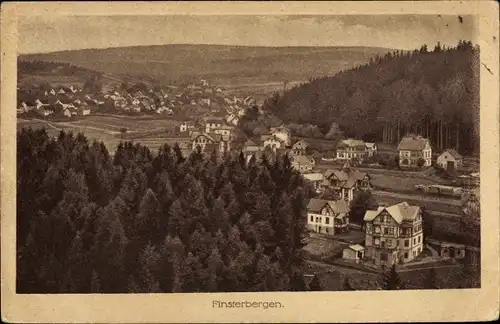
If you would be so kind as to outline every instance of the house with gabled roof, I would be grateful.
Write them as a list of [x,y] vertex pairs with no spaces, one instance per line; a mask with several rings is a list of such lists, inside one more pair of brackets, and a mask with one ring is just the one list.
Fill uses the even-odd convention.
[[265,147],[269,147],[274,151],[275,151],[280,148],[285,146],[282,140],[278,137],[274,135],[266,134],[265,135],[261,135],[260,139],[264,146]]
[[[192,146],[192,150],[196,150],[199,146],[204,153],[208,145],[209,144],[215,144],[217,148],[219,154],[223,155],[229,152],[230,148],[230,142],[224,140],[223,136],[219,134],[213,134],[201,132],[192,132],[191,136]],[[208,147],[215,147],[214,145],[209,145]]]
[[418,166],[419,160],[422,159],[424,160],[423,166],[431,166],[432,162],[432,148],[429,140],[418,135],[408,135],[402,138],[397,148],[399,155],[399,162],[400,166],[405,167],[414,167]]
[[291,130],[282,124],[281,126],[275,127],[271,127],[270,130],[270,135],[272,135],[278,138],[287,146],[291,144]]
[[326,170],[324,174],[324,179],[322,183],[323,191],[328,190],[338,196],[338,198],[351,202],[354,198],[356,191],[361,190],[367,191],[371,189],[371,179],[368,173],[356,171],[349,168],[343,168],[342,170],[330,169]]
[[300,172],[307,172],[311,171],[314,167],[315,166],[315,162],[314,158],[303,155],[297,155],[292,157],[292,159],[291,163],[292,167]]
[[413,260],[419,256],[423,249],[423,233],[422,212],[420,206],[414,206],[410,205],[406,202],[402,202],[398,204],[390,206],[381,206],[376,210],[367,210],[364,216],[366,256],[372,259],[373,263],[386,265],[390,266],[397,263],[405,263]]
[[452,149],[446,149],[437,159],[436,164],[440,166],[444,169],[449,170],[453,169],[455,170],[461,166],[462,166],[463,158],[456,150]]
[[349,221],[349,214],[348,216],[349,208],[348,203],[342,200],[332,201],[334,200],[327,200],[312,198],[307,205],[307,228],[311,231],[322,234],[325,234],[329,236],[333,236],[336,234],[348,231]]
[[336,149],[336,158],[339,160],[349,160],[354,159],[363,160],[367,155],[365,142],[361,140],[351,139],[345,139],[347,140],[342,140],[337,144]]
[[377,154],[378,150],[378,147],[376,143],[373,143],[365,142],[365,146],[366,154],[368,157],[372,157],[373,155]]
[[292,151],[294,156],[301,155],[305,155],[306,153],[307,148],[309,147],[309,143],[305,140],[300,140],[296,142],[295,142],[292,147]]

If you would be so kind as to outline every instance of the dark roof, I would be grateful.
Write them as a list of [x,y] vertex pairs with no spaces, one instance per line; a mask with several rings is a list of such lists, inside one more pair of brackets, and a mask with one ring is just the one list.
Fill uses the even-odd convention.
[[451,153],[449,154],[451,155],[456,159],[462,159],[462,157],[456,150],[452,149],[447,149],[445,152]]
[[319,213],[324,206],[328,204],[330,206],[334,213],[339,214],[345,214],[348,212],[349,208],[348,204],[346,201],[342,200],[330,200],[318,199],[314,198],[309,201],[307,208],[308,211],[316,213]]
[[312,198],[309,202],[307,206],[307,210],[311,212],[317,213],[321,212],[322,208],[329,202],[327,200]]
[[325,173],[325,178],[327,179],[334,175],[339,181],[344,182],[340,185],[345,188],[352,188],[355,184],[358,181],[364,179],[364,177],[368,175],[367,173],[357,171],[353,171],[347,172],[340,170],[328,169]]
[[406,136],[401,139],[397,149],[400,150],[416,151],[420,151],[424,149],[426,144],[428,141],[427,139],[420,136]]

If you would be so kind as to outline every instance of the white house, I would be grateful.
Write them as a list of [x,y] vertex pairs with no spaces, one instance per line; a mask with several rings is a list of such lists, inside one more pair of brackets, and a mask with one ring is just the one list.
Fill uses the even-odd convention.
[[282,125],[283,126],[275,127],[271,127],[270,132],[271,135],[275,136],[281,140],[285,145],[286,146],[290,145],[291,139],[291,130],[286,127]]
[[377,153],[378,149],[377,144],[375,143],[371,143],[365,142],[365,146],[366,152],[368,157],[371,157]]
[[399,160],[400,166],[418,166],[420,158],[424,160],[423,166],[431,166],[432,156],[432,148],[429,140],[421,136],[413,135],[407,135],[401,139],[397,149],[399,153]]
[[307,205],[307,228],[314,232],[334,236],[335,234],[348,231],[349,219],[348,214],[349,208],[348,203],[342,200],[337,201],[318,199],[312,198]]
[[277,137],[273,135],[261,135],[261,140],[263,143],[264,148],[269,146],[274,152],[277,149],[281,148],[282,144],[282,141]]

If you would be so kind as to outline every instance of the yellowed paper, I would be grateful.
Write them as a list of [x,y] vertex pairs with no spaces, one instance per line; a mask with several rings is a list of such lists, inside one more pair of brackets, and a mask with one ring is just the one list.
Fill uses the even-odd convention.
[[[470,1],[455,2],[433,1],[405,2],[401,1],[361,2],[243,2],[130,3],[126,2],[76,3],[7,3],[2,5],[1,34],[1,175],[2,249],[2,319],[7,322],[131,322],[368,322],[482,321],[498,319],[499,313],[499,174],[499,103],[498,2]],[[278,41],[280,46],[335,46],[359,46],[364,41],[370,47],[384,41],[380,46],[410,50],[417,41],[418,28],[410,23],[402,25],[407,31],[390,33],[388,29],[375,31],[363,27],[361,19],[356,30],[351,29],[347,36],[340,30],[331,35],[323,29],[333,26],[299,19],[286,25],[294,30],[281,28],[268,21],[286,16],[291,21],[296,17],[351,16],[366,15],[367,20],[379,17],[411,15],[472,17],[468,34],[480,48],[480,96],[481,268],[481,289],[443,289],[439,290],[280,292],[139,294],[16,294],[16,164],[16,114],[17,56],[23,54],[94,48],[181,43],[216,44],[271,46]],[[120,27],[127,27],[129,38],[123,39],[125,32],[115,32],[110,24],[115,23]],[[251,17],[261,17],[263,26],[274,26],[267,30],[261,26],[249,26],[244,22],[259,22]],[[100,28],[109,30],[109,35],[96,37],[93,32]],[[172,17],[172,29],[164,30],[165,17]],[[206,32],[207,21],[219,26],[211,32]],[[230,302],[239,303],[237,307],[219,307]],[[308,80],[291,80],[290,85],[299,84]],[[448,37],[453,38],[453,33],[438,29]],[[427,34],[432,35],[433,26],[428,26]],[[58,26],[66,26],[68,30],[57,30]],[[282,80],[275,82],[281,90]],[[247,84],[240,80],[238,86]],[[298,70],[302,62],[296,62]],[[71,39],[64,38],[80,34]]]

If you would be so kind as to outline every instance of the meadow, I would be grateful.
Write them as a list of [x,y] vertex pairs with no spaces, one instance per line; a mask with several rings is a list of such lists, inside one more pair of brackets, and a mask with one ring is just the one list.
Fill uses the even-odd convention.
[[[18,129],[31,127],[33,129],[45,127],[49,135],[54,137],[58,135],[61,130],[68,131],[75,133],[83,132],[89,140],[102,141],[112,154],[115,149],[121,140],[135,141],[140,141],[140,143],[147,146],[154,152],[166,142],[166,131],[174,128],[180,122],[170,119],[166,119],[147,117],[113,116],[95,115],[80,119],[60,121],[56,121],[36,119],[18,119],[17,123]],[[126,133],[122,135],[121,128],[126,129]]]

